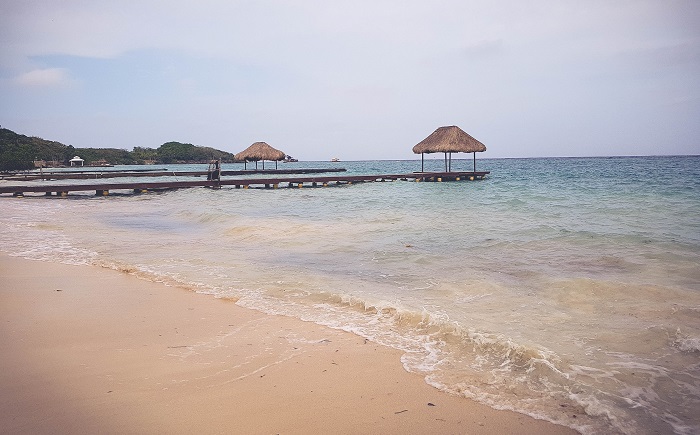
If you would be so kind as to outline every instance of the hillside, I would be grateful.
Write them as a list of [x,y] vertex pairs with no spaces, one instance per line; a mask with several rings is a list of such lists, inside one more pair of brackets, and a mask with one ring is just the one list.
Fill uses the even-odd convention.
[[44,161],[49,165],[55,166],[68,165],[68,160],[77,155],[84,159],[86,165],[105,163],[114,165],[125,164],[138,164],[207,163],[212,159],[220,159],[224,162],[234,162],[234,154],[207,147],[200,147],[189,143],[169,142],[163,144],[157,148],[134,147],[133,151],[113,148],[78,148],[55,141],[51,141],[36,137],[30,137],[16,133],[8,129],[0,128],[0,171],[24,170],[35,168],[34,161]]

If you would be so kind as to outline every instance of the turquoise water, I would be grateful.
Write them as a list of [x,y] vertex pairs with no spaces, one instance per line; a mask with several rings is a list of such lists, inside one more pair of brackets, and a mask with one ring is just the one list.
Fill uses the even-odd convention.
[[[407,370],[422,373],[432,386],[503,409],[511,409],[573,427],[585,433],[700,433],[700,228],[700,157],[661,157],[514,159],[477,159],[477,170],[492,171],[484,181],[444,183],[384,182],[339,187],[292,189],[189,189],[155,194],[94,197],[93,193],[73,194],[68,198],[0,198],[1,250],[29,258],[101,265],[134,273],[144,278],[186,286],[213,296],[235,298],[241,306],[295,317],[346,330],[404,351],[403,362]],[[349,174],[402,173],[420,170],[420,161],[371,161],[363,162],[299,162],[279,167],[346,167]],[[453,161],[453,169],[471,170],[472,160]],[[426,170],[442,170],[443,160],[426,161]],[[172,170],[202,169],[197,166],[167,166]],[[240,165],[224,165],[224,169],[238,169]]]

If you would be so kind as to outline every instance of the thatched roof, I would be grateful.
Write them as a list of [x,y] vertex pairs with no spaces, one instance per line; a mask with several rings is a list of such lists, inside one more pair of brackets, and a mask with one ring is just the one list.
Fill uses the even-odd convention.
[[257,161],[263,160],[276,161],[280,161],[285,159],[286,155],[285,153],[272,147],[264,142],[256,142],[243,151],[236,154],[235,157],[236,160]]
[[456,126],[445,126],[437,129],[425,139],[413,147],[413,152],[417,154],[428,153],[443,153],[462,152],[467,153],[478,152],[482,152],[486,150],[486,146]]

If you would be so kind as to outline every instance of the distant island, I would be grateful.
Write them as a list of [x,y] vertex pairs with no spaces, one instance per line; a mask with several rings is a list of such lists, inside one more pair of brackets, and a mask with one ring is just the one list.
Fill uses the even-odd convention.
[[87,166],[129,165],[140,164],[206,163],[213,159],[219,159],[225,163],[236,162],[234,154],[208,147],[196,146],[190,143],[170,142],[165,143],[156,148],[134,147],[132,151],[114,148],[77,148],[57,142],[35,137],[30,137],[16,133],[8,129],[0,128],[0,171],[6,171],[25,170],[40,167],[55,167],[70,166],[69,161],[75,156],[79,156]]

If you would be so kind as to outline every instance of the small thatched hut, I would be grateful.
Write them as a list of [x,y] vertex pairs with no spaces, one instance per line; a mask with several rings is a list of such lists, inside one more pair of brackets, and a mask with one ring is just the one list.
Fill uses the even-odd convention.
[[[455,152],[474,153],[474,167],[473,171],[476,172],[475,153],[486,151],[486,146],[456,126],[445,126],[437,129],[430,135],[422,141],[413,147],[413,152],[417,154],[421,153],[421,172],[424,172],[424,153],[436,153],[440,152],[445,153],[445,171],[451,171],[451,154]],[[449,155],[449,166],[448,163],[448,153]]]
[[247,168],[247,161],[255,161],[257,170],[257,162],[262,160],[264,170],[264,164],[265,160],[274,161],[277,169],[277,161],[285,160],[286,153],[276,149],[264,142],[256,142],[243,151],[238,153],[234,156],[236,160],[240,160],[244,161],[244,167]]

